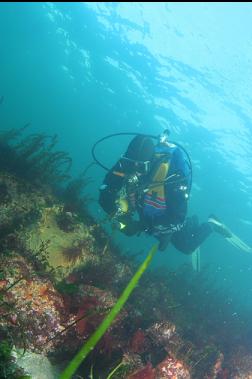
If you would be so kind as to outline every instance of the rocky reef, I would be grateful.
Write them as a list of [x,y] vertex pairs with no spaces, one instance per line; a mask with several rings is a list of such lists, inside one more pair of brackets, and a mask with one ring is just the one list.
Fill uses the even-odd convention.
[[[4,379],[18,379],[30,377],[34,379],[57,378],[64,367],[93,332],[107,314],[134,273],[138,264],[134,258],[126,257],[114,244],[112,239],[88,212],[88,201],[81,190],[87,181],[84,177],[72,180],[68,173],[71,160],[66,153],[55,151],[56,139],[38,135],[24,137],[24,129],[0,134],[0,360],[0,377]],[[225,302],[222,294],[210,289],[206,280],[207,272],[195,275],[186,267],[175,273],[151,271],[146,273],[127,304],[98,344],[82,365],[74,378],[157,379],[247,379],[252,377],[251,352],[247,344],[237,337],[238,332],[243,336],[248,332],[246,328],[240,329],[241,324],[234,324],[228,317],[230,309],[221,308],[226,322],[224,329],[221,317],[215,318],[216,310]],[[207,300],[204,285],[208,288]],[[202,301],[199,308],[199,297]]]

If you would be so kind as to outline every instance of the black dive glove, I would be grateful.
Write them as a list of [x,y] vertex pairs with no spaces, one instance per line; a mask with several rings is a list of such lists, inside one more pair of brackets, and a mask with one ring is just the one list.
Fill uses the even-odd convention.
[[157,237],[159,241],[159,244],[158,249],[161,251],[165,251],[168,246],[171,240],[172,234],[174,233],[165,233],[167,234],[162,234],[158,237]]
[[179,225],[172,225],[168,226],[158,225],[154,227],[152,231],[152,235],[158,239],[159,243],[159,250],[162,251],[166,250],[171,240],[173,234],[179,230],[181,226]]

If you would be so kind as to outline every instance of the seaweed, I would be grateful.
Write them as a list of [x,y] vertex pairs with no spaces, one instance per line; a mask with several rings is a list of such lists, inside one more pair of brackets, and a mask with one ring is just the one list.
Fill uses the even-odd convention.
[[43,185],[58,185],[58,183],[69,178],[69,171],[72,163],[71,159],[67,153],[62,151],[55,151],[55,147],[57,143],[57,136],[47,136],[43,134],[35,134],[23,137],[23,131],[30,125],[28,124],[22,128],[1,132],[0,137],[0,170],[11,173],[32,183]]
[[[122,374],[122,368],[125,374],[126,373],[125,368],[125,366],[128,366],[123,362],[125,361],[122,361],[107,374],[106,379],[112,379],[110,378],[115,377],[115,374],[119,374],[120,372],[120,378]],[[94,379],[93,366],[91,366],[90,373],[89,375],[90,379]]]
[[25,376],[23,370],[18,367],[15,363],[15,361],[12,355],[13,343],[6,336],[3,338],[1,338],[0,343],[0,378],[3,379],[16,379],[29,378]]
[[91,181],[91,179],[87,177],[82,173],[76,178],[69,180],[66,185],[61,187],[57,189],[57,195],[64,205],[64,210],[66,214],[71,215],[78,215],[81,220],[85,219],[85,223],[89,224],[93,224],[93,220],[88,211],[88,205],[93,199],[84,193],[87,186]]

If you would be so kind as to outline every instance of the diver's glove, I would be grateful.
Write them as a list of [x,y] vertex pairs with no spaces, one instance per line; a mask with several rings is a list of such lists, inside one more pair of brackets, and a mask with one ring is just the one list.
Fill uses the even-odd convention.
[[158,237],[159,243],[158,249],[161,251],[165,251],[169,244],[173,233],[165,233],[167,234],[162,234]]
[[122,232],[128,236],[132,236],[137,234],[138,236],[143,230],[143,229],[142,225],[140,221],[134,220],[131,219],[130,221],[125,227],[122,231]]
[[154,227],[151,232],[152,235],[158,239],[159,243],[159,249],[160,251],[164,251],[167,247],[169,244],[173,234],[179,230],[180,229],[180,225],[174,225],[172,224],[168,226],[159,225],[155,226]]

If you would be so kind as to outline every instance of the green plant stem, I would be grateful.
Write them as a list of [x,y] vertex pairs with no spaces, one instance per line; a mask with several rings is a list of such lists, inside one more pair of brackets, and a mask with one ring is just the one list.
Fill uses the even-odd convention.
[[90,375],[90,379],[94,379],[93,374],[93,365],[91,368]]
[[93,349],[104,334],[111,325],[113,321],[123,306],[134,289],[137,285],[139,280],[151,262],[154,256],[158,249],[158,244],[155,244],[151,249],[146,259],[141,265],[125,289],[112,309],[102,322],[95,332],[91,336],[72,360],[60,376],[60,379],[67,379],[71,378],[78,368],[82,362]]
[[106,379],[110,379],[116,372],[123,364],[123,362],[122,362],[116,366],[112,371],[111,374],[110,372]]

